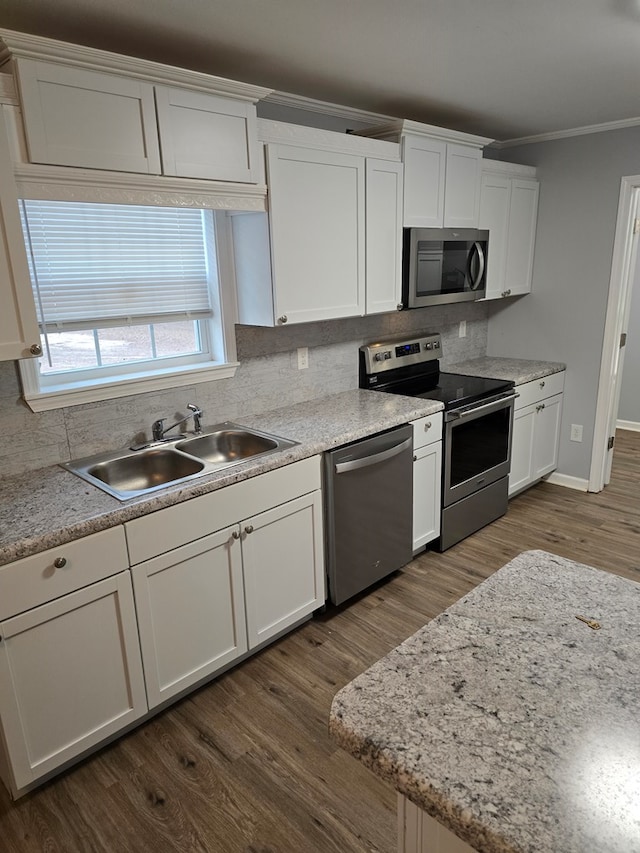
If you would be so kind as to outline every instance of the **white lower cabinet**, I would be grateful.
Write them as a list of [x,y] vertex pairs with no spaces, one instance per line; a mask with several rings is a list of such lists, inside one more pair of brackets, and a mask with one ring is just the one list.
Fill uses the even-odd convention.
[[557,463],[563,398],[564,371],[520,386],[516,386],[516,392],[520,394],[515,404],[512,443],[511,468],[509,478],[509,497],[532,485],[557,467]]
[[414,464],[413,485],[414,491],[413,514],[413,550],[415,554],[440,535],[442,448],[442,414],[438,413],[413,422],[414,434]]
[[[149,708],[153,708],[217,672],[245,654],[301,621],[325,603],[325,587],[319,457],[314,457],[135,520],[126,524],[131,559],[133,576]],[[226,526],[210,533],[220,522]],[[164,552],[152,557],[153,550]]]
[[[130,574],[118,561],[125,552],[123,528],[117,528],[0,568],[0,590],[3,594],[3,612],[24,607],[26,590],[32,589],[34,602],[40,601],[46,588],[53,597],[71,586],[81,587],[0,621],[0,764],[3,780],[15,797],[38,780],[125,728],[147,712],[144,684]],[[96,551],[95,566],[85,562],[87,548]],[[118,572],[94,583],[95,573]],[[87,570],[89,585],[83,586],[83,569]],[[14,587],[18,592],[13,602],[10,590]]]
[[232,662],[247,651],[242,563],[239,547],[233,547],[235,528],[228,528],[133,567],[132,571],[149,707],[153,708]]

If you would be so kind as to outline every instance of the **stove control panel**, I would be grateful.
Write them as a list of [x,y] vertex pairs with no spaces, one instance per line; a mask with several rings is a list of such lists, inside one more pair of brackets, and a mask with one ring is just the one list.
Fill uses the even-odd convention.
[[397,339],[363,345],[360,350],[361,367],[367,375],[393,370],[430,361],[439,358],[441,353],[441,342],[440,333],[419,333],[413,338]]

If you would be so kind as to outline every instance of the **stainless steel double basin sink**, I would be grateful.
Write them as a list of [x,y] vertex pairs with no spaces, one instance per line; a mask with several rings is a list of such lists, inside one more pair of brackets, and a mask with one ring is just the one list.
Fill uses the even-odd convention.
[[225,422],[206,429],[202,434],[181,435],[169,441],[153,442],[139,449],[126,449],[64,463],[63,467],[120,500],[126,500],[148,494],[161,488],[198,478],[246,461],[292,447],[296,442],[230,422]]

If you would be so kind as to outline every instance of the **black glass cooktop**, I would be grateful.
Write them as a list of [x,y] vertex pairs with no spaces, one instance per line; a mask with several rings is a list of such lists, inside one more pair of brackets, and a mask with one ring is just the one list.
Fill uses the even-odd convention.
[[445,409],[449,409],[472,404],[514,388],[514,383],[509,381],[442,372],[426,376],[400,380],[379,386],[377,390],[414,397],[438,400],[444,404]]

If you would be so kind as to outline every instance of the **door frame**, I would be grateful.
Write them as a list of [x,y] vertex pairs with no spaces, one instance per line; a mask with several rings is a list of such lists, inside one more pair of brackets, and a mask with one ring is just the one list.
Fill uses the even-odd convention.
[[614,435],[620,392],[621,368],[622,360],[620,342],[622,333],[626,332],[629,316],[637,245],[638,241],[634,232],[634,222],[640,215],[640,175],[622,177],[613,252],[596,407],[594,434],[588,491],[599,492],[610,479],[612,451],[608,446],[609,436]]

